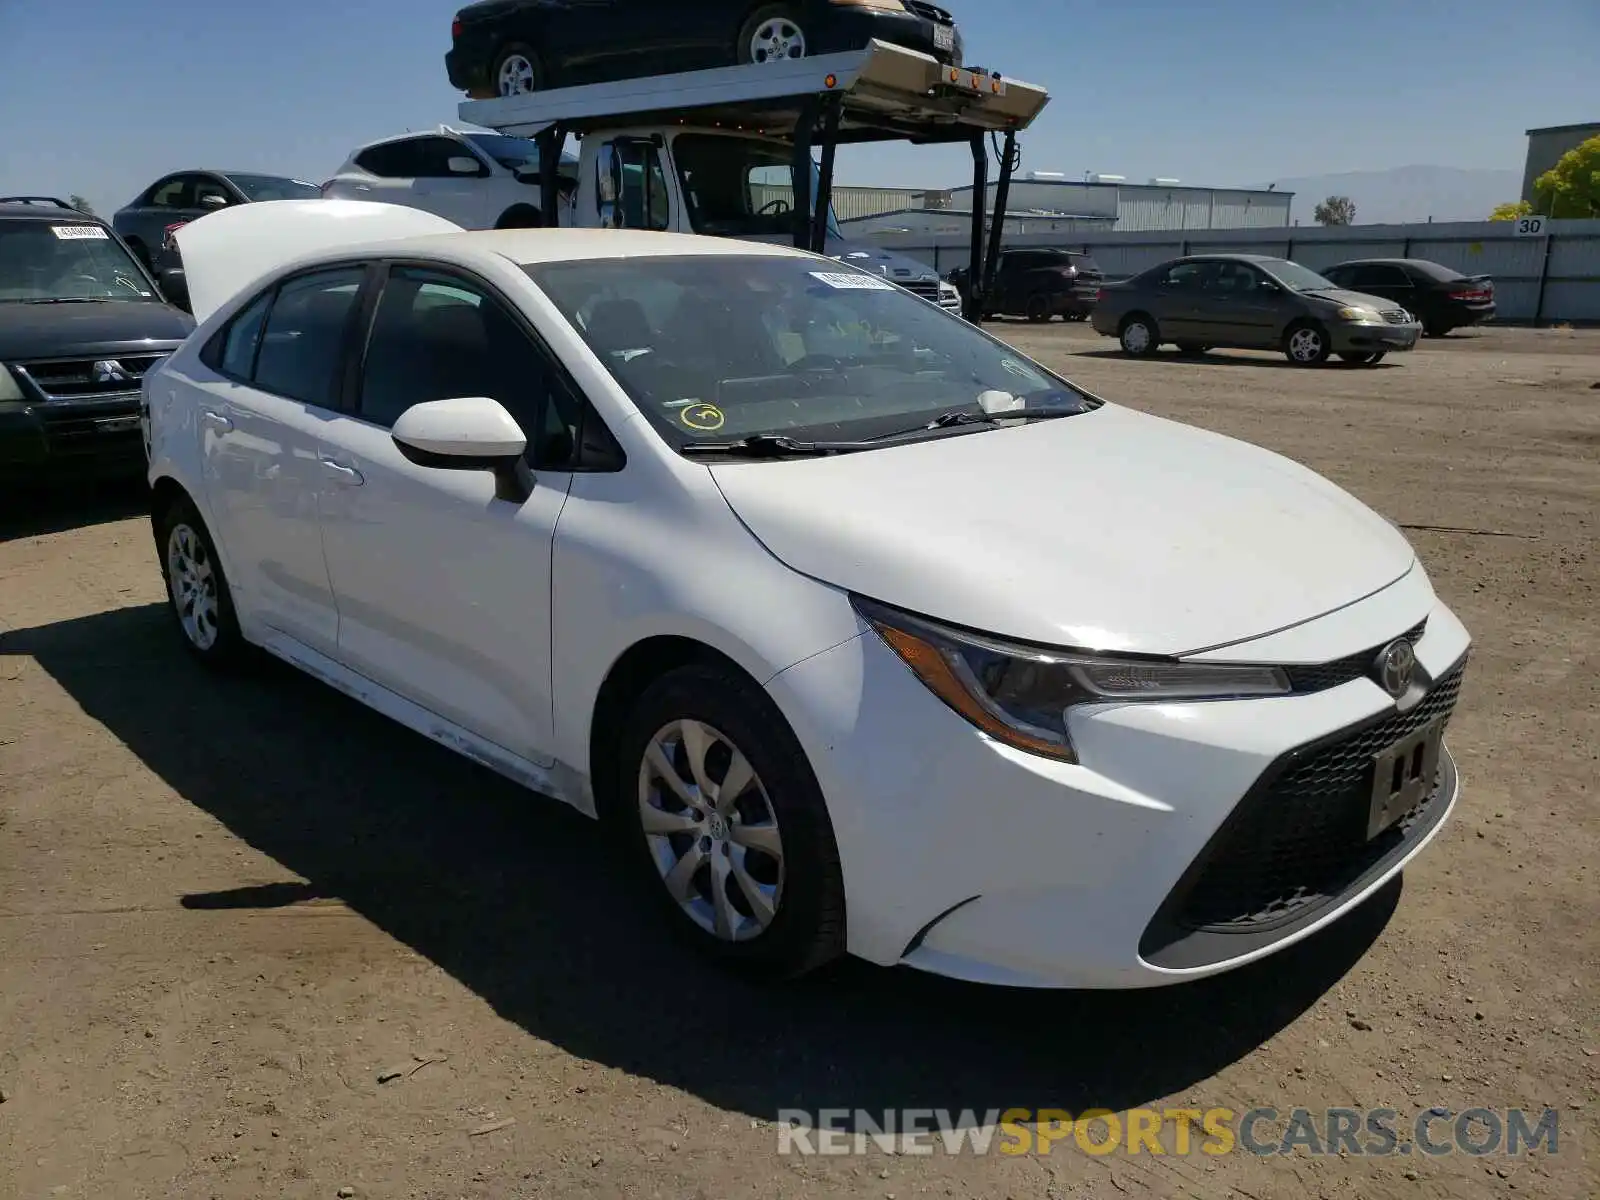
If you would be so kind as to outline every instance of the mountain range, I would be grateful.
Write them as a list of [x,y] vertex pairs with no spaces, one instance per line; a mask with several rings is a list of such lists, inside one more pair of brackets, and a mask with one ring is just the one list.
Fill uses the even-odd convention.
[[1356,224],[1485,220],[1496,205],[1520,198],[1522,172],[1509,169],[1465,169],[1415,164],[1386,170],[1349,172],[1269,181],[1277,190],[1294,192],[1291,219],[1302,225],[1314,224],[1314,206],[1331,195],[1348,196],[1356,205]]

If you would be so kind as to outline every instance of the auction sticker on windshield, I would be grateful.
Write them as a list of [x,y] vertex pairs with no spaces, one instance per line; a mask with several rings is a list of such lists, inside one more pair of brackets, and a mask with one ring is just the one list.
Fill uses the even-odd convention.
[[812,271],[812,276],[832,288],[844,290],[893,290],[893,285],[876,276],[857,272],[841,273]]
[[102,227],[94,225],[72,225],[68,226],[54,225],[50,227],[57,238],[63,240],[94,239],[105,240],[109,237]]

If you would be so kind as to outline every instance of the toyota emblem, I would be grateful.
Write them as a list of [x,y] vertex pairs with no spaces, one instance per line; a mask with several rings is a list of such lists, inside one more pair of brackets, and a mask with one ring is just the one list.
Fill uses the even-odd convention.
[[1380,652],[1375,663],[1375,678],[1388,694],[1397,699],[1405,694],[1412,684],[1416,667],[1416,658],[1413,645],[1403,637],[1391,643]]

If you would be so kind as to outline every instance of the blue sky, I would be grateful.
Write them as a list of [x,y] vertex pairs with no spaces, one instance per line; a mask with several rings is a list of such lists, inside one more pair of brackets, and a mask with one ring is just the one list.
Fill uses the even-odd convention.
[[[1600,0],[1359,0],[1306,4],[1269,0],[946,0],[964,28],[969,60],[1049,87],[1053,101],[1024,142],[1024,169],[1109,172],[1140,180],[1158,174],[1201,185],[1258,183],[1284,177],[1417,164],[1521,169],[1527,127],[1600,119]],[[456,120],[458,101],[443,72],[454,0],[87,0],[0,0],[0,106],[5,132],[0,192],[80,193],[107,215],[164,171],[203,166],[282,173],[320,183],[365,139]],[[840,182],[947,186],[971,177],[965,150],[893,148],[840,153]]]

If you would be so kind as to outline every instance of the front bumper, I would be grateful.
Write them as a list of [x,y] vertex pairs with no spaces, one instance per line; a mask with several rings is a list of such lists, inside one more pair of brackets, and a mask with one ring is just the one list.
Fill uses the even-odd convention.
[[1329,332],[1331,348],[1334,353],[1403,352],[1413,350],[1422,334],[1422,326],[1414,322],[1401,325],[1363,325],[1340,323],[1332,325]]
[[962,66],[963,43],[959,27],[952,25],[944,26],[952,40],[949,46],[940,46],[939,23],[910,11],[900,12],[840,6],[828,9],[819,40],[818,54],[863,49],[869,40],[876,39],[923,53],[948,66]]
[[140,475],[147,463],[140,426],[140,401],[138,392],[80,403],[58,402],[35,404],[24,401],[0,403],[0,478],[21,481],[84,473],[99,475]]
[[[1073,713],[1072,730],[1083,764],[1065,764],[1015,751],[980,734],[934,698],[870,632],[781,673],[768,687],[799,733],[828,799],[844,868],[850,951],[880,965],[901,964],[967,980],[1024,986],[1121,988],[1168,984],[1232,969],[1288,946],[1336,920],[1386,883],[1437,834],[1455,803],[1458,782],[1446,752],[1432,793],[1402,823],[1366,843],[1365,817],[1372,790],[1370,743],[1397,738],[1395,703],[1365,676],[1305,695],[1228,702],[1112,705]],[[1416,648],[1419,662],[1439,682],[1416,712],[1448,717],[1469,643],[1468,633],[1424,585],[1396,585],[1429,619]]]

